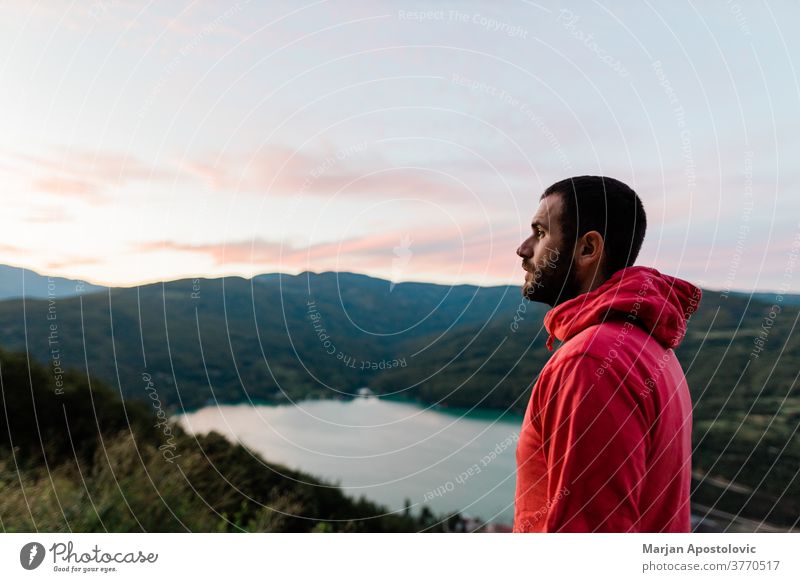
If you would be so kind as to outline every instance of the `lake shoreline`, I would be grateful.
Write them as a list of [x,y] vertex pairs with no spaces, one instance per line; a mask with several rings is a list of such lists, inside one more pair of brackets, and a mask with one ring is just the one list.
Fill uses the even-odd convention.
[[[421,409],[456,416],[466,416],[470,418],[501,419],[505,421],[522,423],[524,416],[515,410],[476,406],[472,407],[461,407],[438,403],[431,404],[419,399],[402,396],[374,394],[367,397],[383,401],[414,405]],[[338,396],[331,397],[309,397],[294,401],[287,399],[277,399],[269,400],[256,398],[247,400],[217,401],[209,399],[206,403],[181,409],[170,407],[171,416],[183,416],[211,406],[294,406],[302,403],[331,401],[336,402],[350,402],[365,398],[364,396],[354,396],[350,397]]]
[[231,441],[241,443],[267,460],[292,469],[315,475],[328,482],[335,483],[350,497],[363,496],[394,511],[401,511],[407,506],[420,510],[427,505],[438,515],[459,514],[474,521],[499,526],[512,522],[516,478],[515,445],[521,425],[521,418],[507,411],[434,407],[407,398],[368,396],[356,398],[307,399],[293,404],[255,401],[232,404],[213,403],[209,406],[175,416],[177,423],[191,435],[215,431]]

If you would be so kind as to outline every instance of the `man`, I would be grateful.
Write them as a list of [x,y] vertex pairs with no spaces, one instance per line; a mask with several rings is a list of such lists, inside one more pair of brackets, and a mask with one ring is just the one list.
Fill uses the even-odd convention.
[[551,305],[544,320],[551,352],[554,338],[564,342],[541,371],[532,391],[517,447],[517,481],[514,532],[690,532],[691,402],[686,379],[673,350],[684,338],[687,320],[699,305],[702,290],[687,282],[646,267],[634,266],[646,230],[646,215],[638,195],[624,183],[607,177],[581,176],[557,182],[545,191],[531,225],[532,233],[517,250],[526,273],[523,295],[529,300]]

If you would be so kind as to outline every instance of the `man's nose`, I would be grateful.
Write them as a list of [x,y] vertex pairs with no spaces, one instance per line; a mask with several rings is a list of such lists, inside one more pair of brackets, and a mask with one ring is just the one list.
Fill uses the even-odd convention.
[[519,257],[524,258],[531,258],[532,256],[531,250],[528,244],[528,240],[526,240],[517,248],[516,253]]

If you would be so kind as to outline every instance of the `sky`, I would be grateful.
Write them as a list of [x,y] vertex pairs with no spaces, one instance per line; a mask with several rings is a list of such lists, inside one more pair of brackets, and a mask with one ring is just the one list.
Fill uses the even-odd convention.
[[517,247],[526,236],[542,190],[564,177],[587,174],[609,175],[630,184],[642,199],[648,215],[648,232],[637,263],[716,289],[800,292],[800,273],[795,273],[800,246],[800,40],[791,30],[800,17],[796,2],[506,2],[256,1],[130,2],[121,0],[53,1],[0,3],[0,233],[0,263],[116,286],[181,278],[331,270],[360,272],[389,279],[489,285],[522,282]]

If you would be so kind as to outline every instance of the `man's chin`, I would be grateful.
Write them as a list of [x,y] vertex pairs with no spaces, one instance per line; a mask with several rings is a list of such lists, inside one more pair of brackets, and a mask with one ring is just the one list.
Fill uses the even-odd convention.
[[552,298],[548,296],[547,291],[544,287],[530,282],[527,282],[522,285],[521,292],[523,298],[531,302],[541,303],[552,306],[553,304]]
[[533,283],[527,282],[522,285],[521,289],[521,293],[524,298],[530,301],[540,301],[540,298],[536,295],[537,288]]

